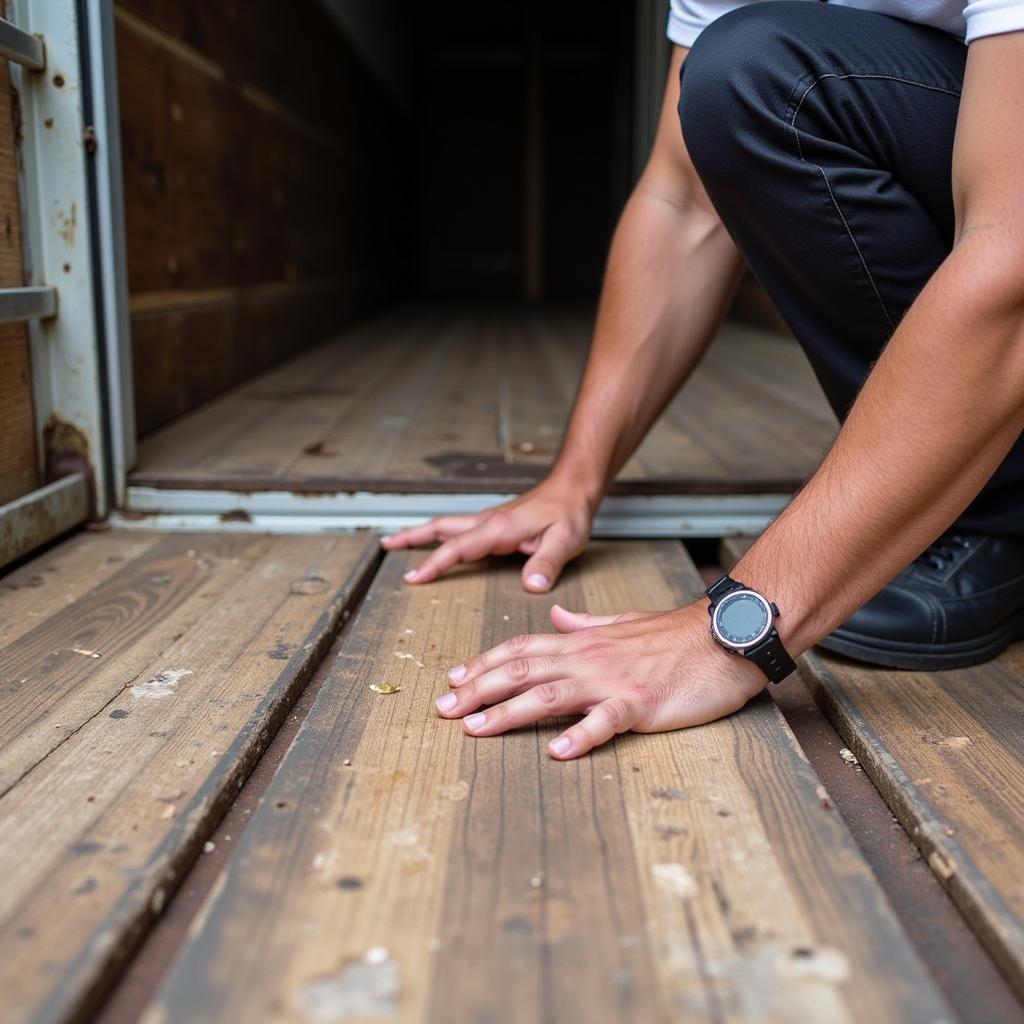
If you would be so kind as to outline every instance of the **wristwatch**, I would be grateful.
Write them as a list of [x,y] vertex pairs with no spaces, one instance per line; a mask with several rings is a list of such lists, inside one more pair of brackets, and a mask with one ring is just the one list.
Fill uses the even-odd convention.
[[710,601],[711,631],[713,638],[728,651],[742,655],[759,666],[771,683],[778,683],[796,670],[796,665],[784,646],[773,623],[780,613],[777,606],[760,593],[725,575],[704,591]]

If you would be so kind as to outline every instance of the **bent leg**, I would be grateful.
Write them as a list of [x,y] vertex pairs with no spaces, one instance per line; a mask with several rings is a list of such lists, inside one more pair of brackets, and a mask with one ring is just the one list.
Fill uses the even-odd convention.
[[[805,350],[837,416],[844,418],[878,355],[915,297],[951,249],[954,227],[951,181],[952,148],[967,48],[950,35],[881,15],[833,5],[778,1],[742,8],[720,18],[701,34],[683,66],[680,115],[687,147],[715,209]],[[988,485],[957,523],[964,531],[1024,536],[1024,446],[1019,442]]]

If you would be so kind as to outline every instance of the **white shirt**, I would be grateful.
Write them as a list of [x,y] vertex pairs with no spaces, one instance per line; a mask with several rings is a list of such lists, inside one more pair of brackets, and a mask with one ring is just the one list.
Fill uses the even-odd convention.
[[[968,43],[980,37],[1024,29],[1024,0],[896,0],[829,0],[835,4],[881,13],[930,26],[962,38]],[[670,40],[678,45],[690,47],[703,28],[728,11],[748,5],[741,0],[670,0],[670,12],[667,32]]]

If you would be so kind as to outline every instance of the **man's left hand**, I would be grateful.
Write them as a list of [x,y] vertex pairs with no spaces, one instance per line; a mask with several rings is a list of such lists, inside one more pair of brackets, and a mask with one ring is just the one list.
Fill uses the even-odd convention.
[[555,604],[550,613],[557,634],[518,635],[450,671],[452,691],[437,700],[439,713],[447,718],[462,718],[467,732],[478,737],[493,736],[552,717],[583,714],[582,720],[563,731],[548,747],[550,754],[561,761],[577,758],[622,732],[659,732],[706,723],[740,709],[767,684],[759,667],[722,649],[711,637],[705,600],[673,611],[600,616],[571,612]]

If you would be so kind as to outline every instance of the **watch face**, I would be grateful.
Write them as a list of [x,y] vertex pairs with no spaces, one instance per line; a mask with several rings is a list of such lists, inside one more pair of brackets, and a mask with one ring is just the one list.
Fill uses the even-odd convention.
[[770,629],[772,616],[768,602],[758,594],[747,590],[736,592],[723,599],[716,608],[713,620],[713,629],[720,640],[730,647],[743,648],[750,646],[764,637]]

